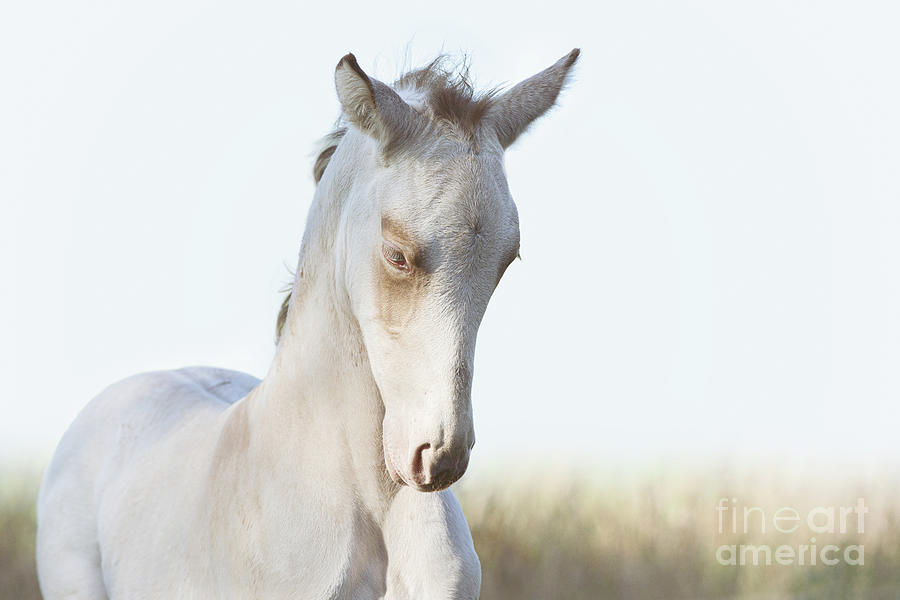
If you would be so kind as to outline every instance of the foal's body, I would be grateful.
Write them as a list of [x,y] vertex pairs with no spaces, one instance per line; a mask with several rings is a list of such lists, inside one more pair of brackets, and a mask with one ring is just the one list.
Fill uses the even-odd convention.
[[[47,475],[54,483],[42,492],[42,510],[55,517],[41,524],[43,528],[65,527],[66,535],[41,550],[61,562],[51,578],[41,578],[47,597],[110,598],[477,598],[481,571],[462,512],[450,489],[427,495],[403,486],[387,503],[358,482],[357,474],[345,464],[346,454],[316,444],[309,424],[282,448],[282,456],[257,456],[249,429],[257,380],[249,375],[209,367],[142,374],[115,384],[92,401],[69,430]],[[278,416],[265,426],[282,436],[293,428]],[[237,490],[254,489],[251,495],[237,494]],[[121,424],[116,432],[109,429],[112,422]]]
[[295,282],[285,311],[274,361],[263,381],[231,371],[200,367],[139,375],[111,386],[87,406],[66,433],[45,476],[38,503],[37,557],[41,588],[46,598],[138,598],[475,599],[480,591],[481,568],[461,508],[448,487],[464,473],[474,439],[470,395],[476,331],[492,291],[518,250],[518,219],[502,170],[503,151],[525,127],[552,105],[578,52],[496,98],[474,99],[470,88],[429,67],[404,77],[397,91],[367,76],[350,54],[337,65],[336,84],[346,123],[317,163],[318,188],[307,222]]

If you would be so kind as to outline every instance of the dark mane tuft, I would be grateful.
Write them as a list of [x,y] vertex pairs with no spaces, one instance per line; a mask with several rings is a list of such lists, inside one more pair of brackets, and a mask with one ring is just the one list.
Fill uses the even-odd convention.
[[477,94],[469,73],[469,65],[467,59],[456,60],[441,54],[424,67],[410,71],[400,77],[394,84],[394,89],[413,89],[426,92],[426,108],[430,111],[432,118],[444,121],[456,127],[467,136],[473,136],[479,123],[490,106],[498,90],[492,89]]

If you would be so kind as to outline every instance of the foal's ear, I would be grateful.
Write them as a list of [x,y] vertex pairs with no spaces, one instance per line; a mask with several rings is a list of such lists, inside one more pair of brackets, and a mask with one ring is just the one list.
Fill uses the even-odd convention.
[[579,57],[580,49],[576,48],[550,67],[512,87],[495,100],[485,117],[485,121],[493,127],[503,148],[510,146],[530,124],[553,106],[571,68]]
[[335,82],[337,93],[344,113],[351,122],[362,131],[379,141],[384,145],[390,144],[409,134],[413,128],[416,119],[413,110],[390,87],[379,81],[370,77],[362,70],[353,54],[348,52],[338,63],[335,72]]

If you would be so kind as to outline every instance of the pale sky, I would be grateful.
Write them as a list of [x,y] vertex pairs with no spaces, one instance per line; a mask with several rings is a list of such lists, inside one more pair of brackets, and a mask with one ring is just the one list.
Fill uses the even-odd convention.
[[332,73],[340,56],[352,50],[369,73],[390,81],[405,61],[416,66],[440,51],[470,53],[473,73],[485,87],[529,77],[578,45],[583,55],[559,106],[507,153],[509,183],[520,212],[523,260],[512,265],[490,304],[479,335],[473,400],[478,443],[472,463],[525,451],[607,461],[682,453],[794,453],[898,456],[900,380],[900,103],[898,12],[893,3],[763,2],[515,2],[394,3],[381,8],[371,3],[221,3],[181,0],[148,3],[62,2],[6,3],[0,11],[0,374],[0,459],[47,455],[78,410],[104,386],[135,372],[205,363],[263,375],[272,356],[274,323],[289,268],[294,266],[313,189],[310,152],[338,115]]

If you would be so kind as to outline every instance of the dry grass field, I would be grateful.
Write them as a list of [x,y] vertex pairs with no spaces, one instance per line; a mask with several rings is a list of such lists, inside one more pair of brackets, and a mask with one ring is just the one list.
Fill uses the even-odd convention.
[[[603,599],[666,600],[687,599],[808,600],[900,599],[900,488],[897,477],[886,468],[879,470],[774,468],[698,468],[670,465],[632,470],[599,469],[591,473],[547,475],[552,469],[484,471],[467,477],[457,488],[467,514],[484,569],[483,598],[487,600]],[[0,599],[23,600],[38,598],[33,560],[34,507],[37,479],[33,472],[7,468],[0,476]],[[733,544],[807,546],[812,536],[819,550],[830,543],[844,550],[848,545],[864,545],[864,564],[808,565],[722,565],[715,559],[718,546]],[[815,507],[851,507],[862,497],[867,508],[863,533],[857,531],[856,515],[849,516],[845,533],[811,533],[804,517]],[[804,521],[794,534],[774,530],[771,517],[782,507],[794,508]],[[733,512],[723,512],[723,530],[720,534],[716,505],[724,498],[739,510],[737,533],[731,529]],[[750,514],[747,533],[743,534],[743,507],[757,507]],[[765,532],[761,532],[761,513],[769,520]],[[839,550],[825,556],[842,556]]]
[[38,477],[32,470],[7,467],[0,470],[0,600],[29,600],[41,598],[37,587],[34,554],[35,512],[34,503],[39,481]]
[[[603,599],[666,600],[685,599],[808,600],[900,599],[900,490],[896,476],[888,480],[823,472],[806,472],[802,469],[694,469],[669,465],[626,474],[609,471],[589,480],[563,474],[548,481],[536,469],[533,476],[518,475],[506,489],[475,481],[466,483],[460,491],[484,568],[483,599]],[[808,545],[813,536],[819,549],[831,543],[843,549],[852,544],[864,546],[864,565],[805,565],[758,565],[730,566],[719,564],[715,554],[720,545],[769,545],[773,551],[780,545]],[[862,496],[867,506],[863,533],[857,533],[855,518],[847,518],[846,533],[811,533],[805,522],[791,535],[774,530],[772,518],[780,507],[793,508],[804,518],[815,507],[850,507]],[[737,499],[738,533],[731,531],[733,512],[723,513],[723,530],[720,534],[716,505],[721,498]],[[743,533],[743,508],[759,508],[750,512],[747,534]],[[760,530],[761,511],[768,519],[765,534]],[[815,519],[816,526],[826,524],[823,518]]]

